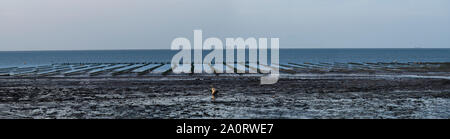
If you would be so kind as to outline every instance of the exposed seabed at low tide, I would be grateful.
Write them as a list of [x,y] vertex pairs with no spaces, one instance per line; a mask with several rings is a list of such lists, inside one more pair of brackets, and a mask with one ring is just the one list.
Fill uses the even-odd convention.
[[[401,77],[391,78],[372,76],[318,76],[295,76],[283,77],[274,85],[260,85],[259,76],[194,76],[154,76],[132,77],[39,77],[35,78],[25,77],[0,78],[0,118],[161,118],[165,119],[170,118],[439,118],[446,119],[450,118],[450,80],[434,78],[417,78]],[[215,101],[211,100],[210,90],[211,86],[218,90],[219,94]]]
[[[241,65],[225,63],[222,65],[239,70],[254,70],[258,72],[253,74],[216,73],[217,69],[209,65],[192,64],[191,70],[198,66],[210,69],[214,74],[199,73],[187,74],[175,74],[168,63],[65,63],[31,67],[13,67],[0,69],[0,118],[164,118],[316,118],[439,118],[446,119],[450,118],[450,63],[284,63],[276,66],[280,71],[280,79],[276,84],[268,85],[261,85],[260,81],[262,66],[266,69],[275,67],[264,65],[257,65],[245,63]],[[216,88],[219,92],[217,98],[212,102],[210,91],[211,87]]]

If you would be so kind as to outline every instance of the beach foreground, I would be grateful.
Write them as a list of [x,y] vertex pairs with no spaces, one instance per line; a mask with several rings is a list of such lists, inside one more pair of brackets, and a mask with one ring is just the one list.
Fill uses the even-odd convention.
[[[313,76],[309,77],[303,76],[283,77],[274,85],[260,85],[260,79],[256,76],[150,76],[146,77],[10,77],[0,78],[0,118],[140,118],[159,118],[165,119],[178,118],[439,118],[446,119],[450,118],[450,79],[426,78],[355,76],[335,76],[331,77],[323,76],[319,77]],[[212,102],[210,93],[211,85],[218,90],[218,98]]]

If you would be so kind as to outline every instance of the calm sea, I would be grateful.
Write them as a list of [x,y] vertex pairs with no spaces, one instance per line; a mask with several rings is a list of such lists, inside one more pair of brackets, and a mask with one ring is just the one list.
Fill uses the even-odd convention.
[[[20,66],[18,67],[42,65],[57,63],[100,63],[123,62],[170,62],[172,58],[178,51],[168,50],[85,50],[81,51],[0,51],[0,67]],[[330,63],[337,62],[391,62],[395,61],[400,62],[450,62],[450,49],[430,49],[419,48],[415,49],[280,49],[280,63],[291,62],[297,63],[309,62],[313,63],[324,62]],[[203,56],[207,55],[209,51],[204,51]]]

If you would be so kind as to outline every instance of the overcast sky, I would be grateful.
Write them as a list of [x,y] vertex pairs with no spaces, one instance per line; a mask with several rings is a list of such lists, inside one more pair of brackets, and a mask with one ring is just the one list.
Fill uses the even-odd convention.
[[203,29],[203,38],[212,37],[220,37],[223,41],[225,37],[280,37],[280,48],[411,48],[415,47],[430,48],[450,48],[450,0],[444,0],[0,0],[0,51],[19,50],[68,50],[91,49],[169,49],[173,39],[177,37],[193,38],[193,29]]

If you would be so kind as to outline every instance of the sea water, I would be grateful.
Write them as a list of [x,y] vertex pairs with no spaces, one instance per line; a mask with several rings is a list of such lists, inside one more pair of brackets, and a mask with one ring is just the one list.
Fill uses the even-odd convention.
[[[172,58],[178,51],[174,50],[76,50],[74,51],[0,51],[0,67],[23,67],[63,63],[134,63],[157,62],[170,62]],[[280,63],[285,63],[289,62],[296,63],[302,63],[306,62],[313,63],[331,63],[338,62],[342,63],[355,62],[436,62],[450,62],[450,49],[438,49],[412,48],[410,49],[280,49]],[[203,51],[203,56],[207,55],[210,51]],[[270,51],[268,51],[268,58],[270,58]]]

